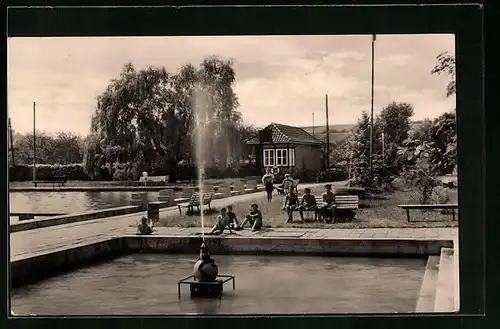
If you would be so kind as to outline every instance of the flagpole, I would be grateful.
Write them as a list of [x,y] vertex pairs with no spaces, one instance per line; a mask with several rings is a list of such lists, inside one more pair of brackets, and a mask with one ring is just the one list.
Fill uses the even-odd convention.
[[376,36],[374,33],[372,36],[372,43],[371,66],[371,108],[370,131],[370,150],[369,155],[370,175],[371,179],[373,180],[373,123],[374,101],[374,56],[375,44]]
[[33,181],[36,181],[36,116],[36,112],[35,107],[36,109],[36,104],[37,103],[33,102]]
[[312,130],[312,134],[314,138],[315,136],[315,128],[314,115],[315,115],[313,110],[312,115],[312,123],[313,125]]

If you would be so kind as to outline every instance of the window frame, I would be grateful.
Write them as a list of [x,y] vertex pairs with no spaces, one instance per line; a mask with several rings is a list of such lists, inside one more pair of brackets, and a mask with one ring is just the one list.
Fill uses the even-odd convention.
[[274,167],[275,163],[275,150],[270,148],[266,148],[268,149],[263,149],[263,166],[266,167]]

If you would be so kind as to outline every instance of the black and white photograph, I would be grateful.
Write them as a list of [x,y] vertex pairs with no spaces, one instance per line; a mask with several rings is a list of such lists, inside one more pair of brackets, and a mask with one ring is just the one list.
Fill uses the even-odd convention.
[[112,315],[147,315],[421,313],[459,311],[458,184],[456,106],[455,34],[348,34],[342,35],[268,35],[112,37],[12,37],[7,39],[7,92],[10,240],[11,314],[31,316]]

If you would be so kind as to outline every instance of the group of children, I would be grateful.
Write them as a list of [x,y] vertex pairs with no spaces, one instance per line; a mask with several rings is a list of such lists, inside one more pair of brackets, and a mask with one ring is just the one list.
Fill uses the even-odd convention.
[[239,223],[231,205],[226,208],[221,208],[216,224],[211,229],[208,234],[219,235],[223,233],[226,228],[228,228],[231,234],[233,230],[237,231],[243,229],[247,223],[250,225],[253,231],[259,231],[262,227],[262,213],[258,208],[258,204],[252,204],[249,211],[241,224]]
[[300,202],[297,194],[290,188],[284,200],[283,209],[287,211],[287,222],[289,223],[293,221],[293,212],[298,210],[301,220],[304,221],[304,211],[316,211],[323,218],[330,220],[332,220],[333,216],[332,206],[335,199],[335,195],[332,191],[332,186],[328,183],[325,187],[325,191],[322,196],[323,204],[319,207],[317,204],[315,196],[311,194],[311,188],[304,188],[304,194]]
[[[304,211],[314,211],[327,221],[333,219],[333,207],[335,195],[332,191],[332,186],[328,183],[325,187],[325,191],[322,195],[323,204],[319,205],[317,204],[315,196],[311,194],[311,188],[304,188],[304,194],[299,202],[299,196],[294,192],[293,188],[289,188],[285,197],[282,209],[287,212],[287,223],[293,222],[293,215],[294,211],[298,211],[302,221],[304,221]],[[263,221],[261,212],[257,204],[250,205],[250,209],[242,223],[239,223],[231,205],[226,208],[221,208],[217,221],[208,234],[219,235],[223,233],[228,228],[230,233],[243,229],[248,222],[253,231],[261,230]],[[147,222],[149,221],[144,216],[138,226],[138,234],[151,234],[153,230],[152,224]],[[272,201],[272,191],[269,186],[268,197],[268,202]],[[272,174],[269,172],[264,176],[263,181],[267,178],[271,181]]]

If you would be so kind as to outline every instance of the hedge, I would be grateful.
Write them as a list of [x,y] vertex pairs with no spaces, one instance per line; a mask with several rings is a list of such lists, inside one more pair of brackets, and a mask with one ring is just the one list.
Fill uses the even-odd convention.
[[[85,181],[90,179],[85,172],[82,164],[53,165],[47,164],[38,164],[36,167],[36,180],[51,180],[55,177],[66,177],[67,180],[76,180]],[[9,168],[9,181],[33,181],[33,167],[30,165],[17,165]]]

